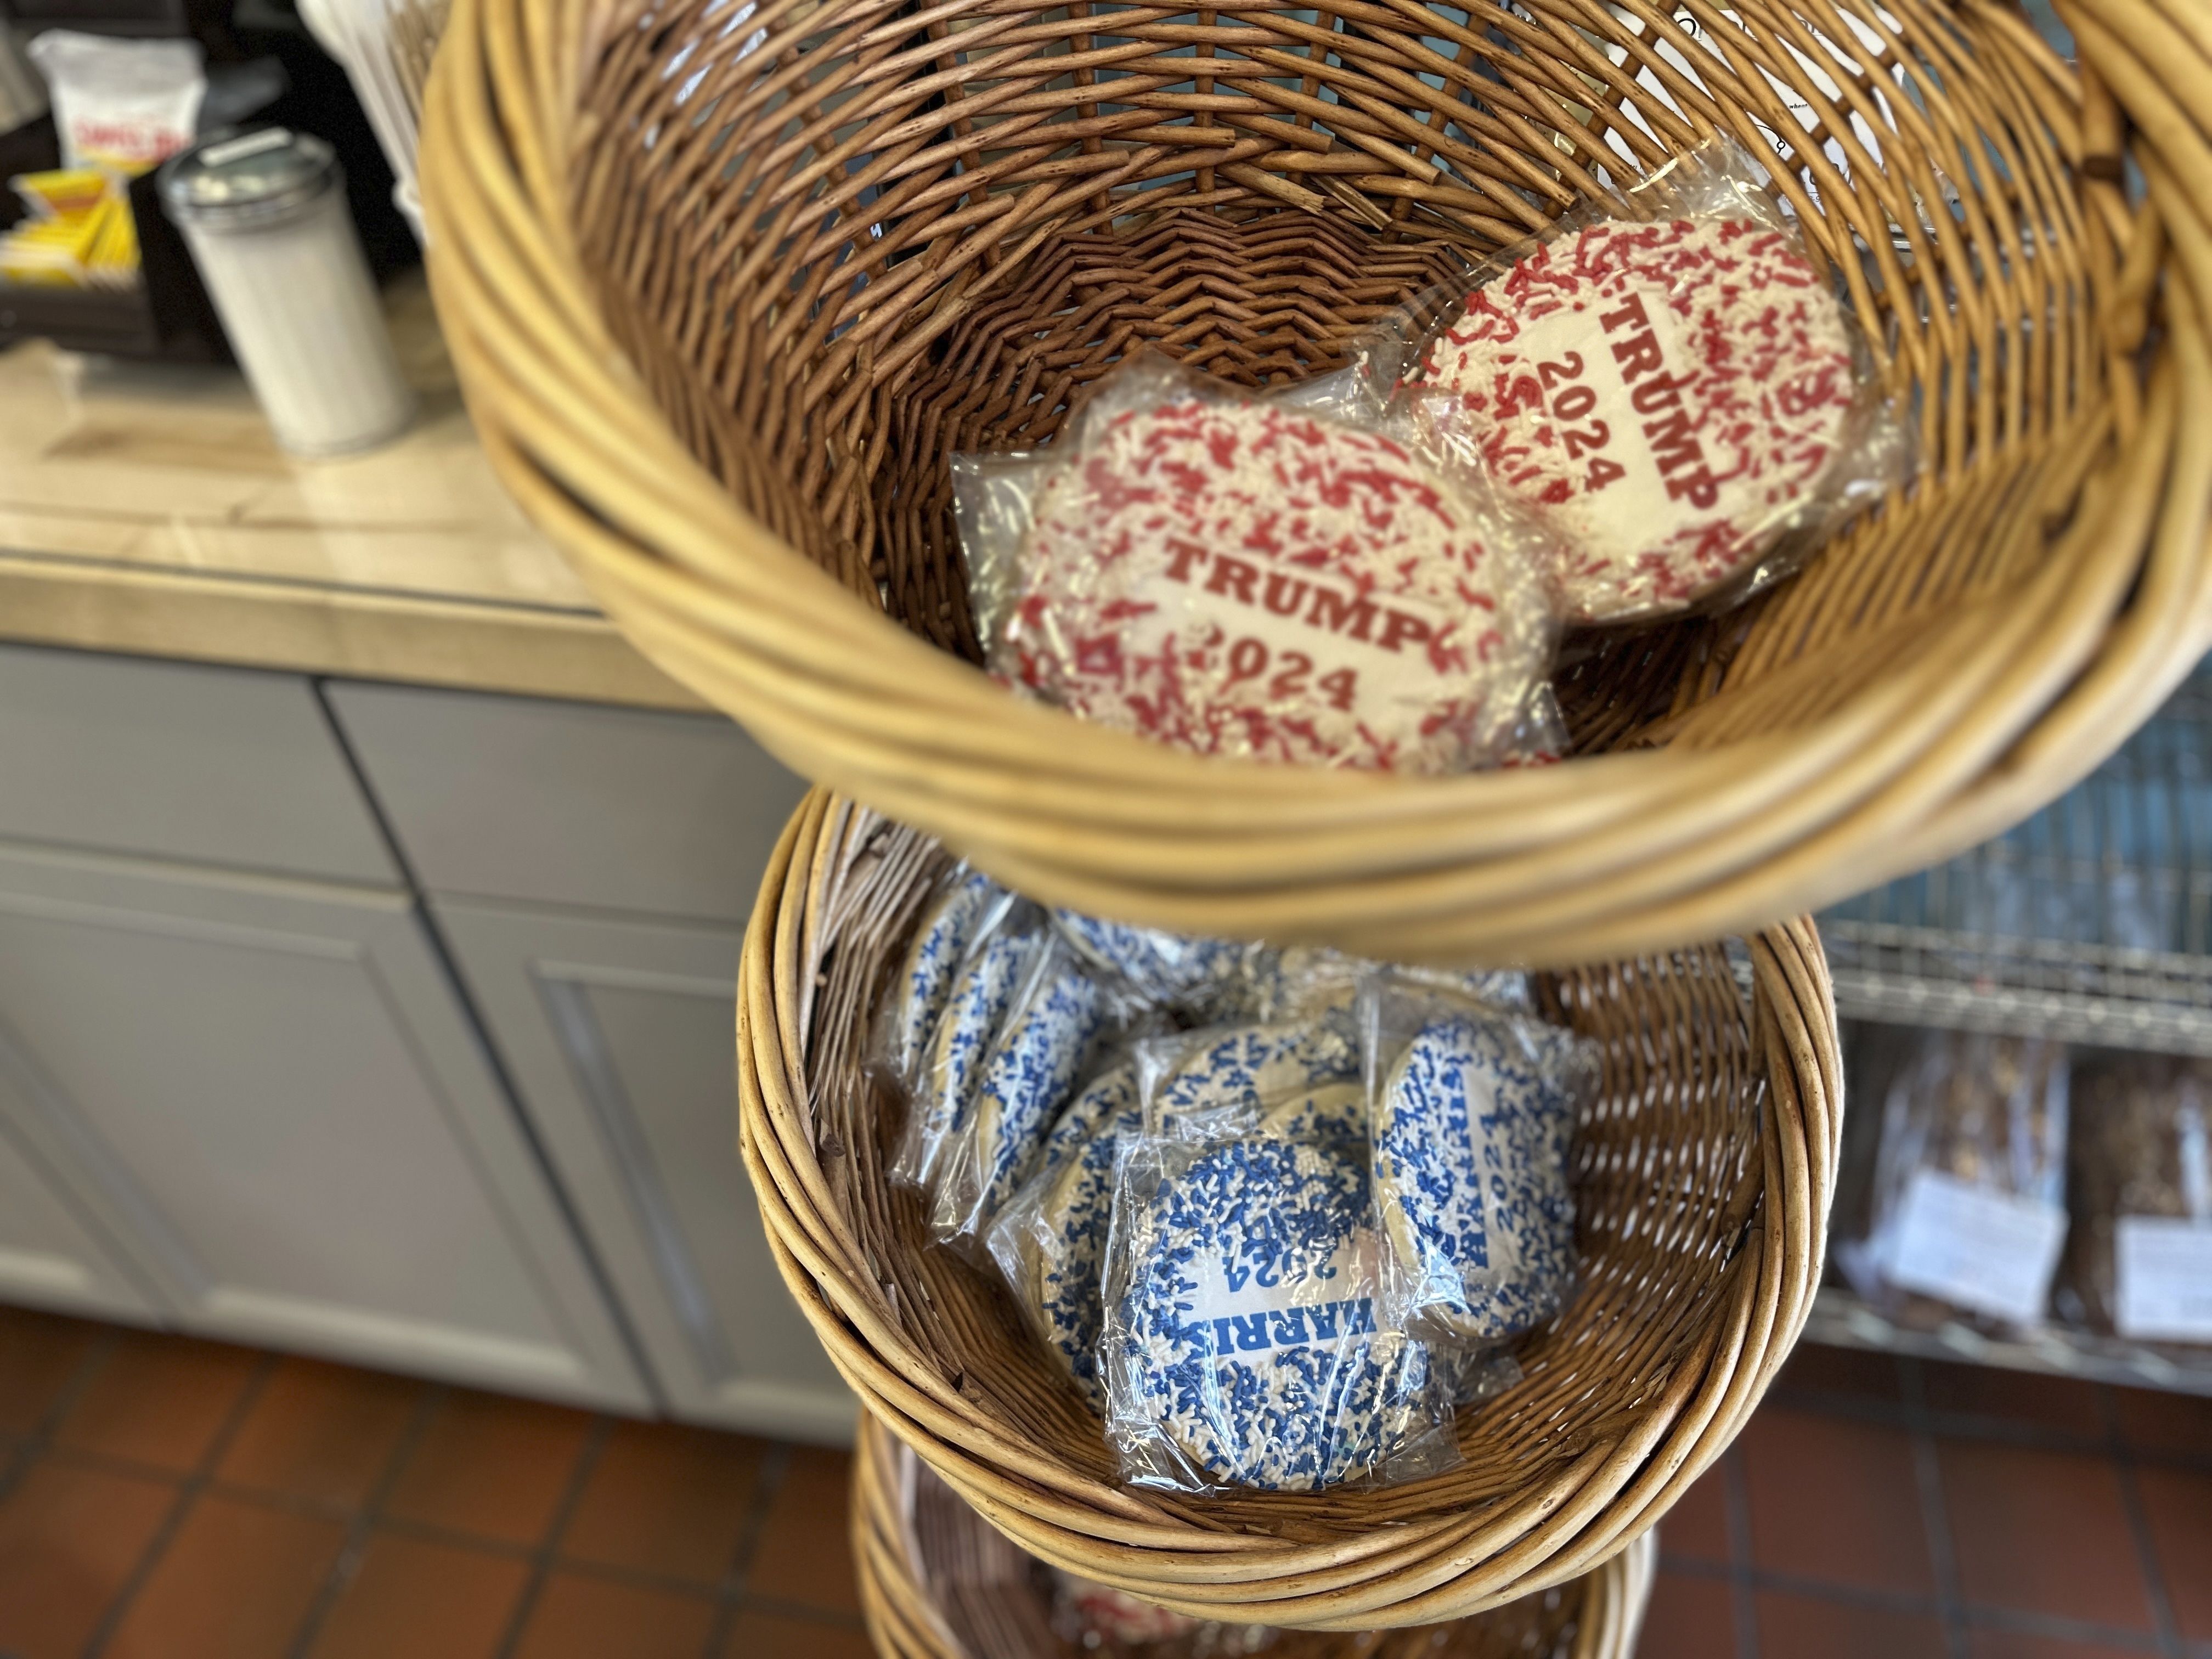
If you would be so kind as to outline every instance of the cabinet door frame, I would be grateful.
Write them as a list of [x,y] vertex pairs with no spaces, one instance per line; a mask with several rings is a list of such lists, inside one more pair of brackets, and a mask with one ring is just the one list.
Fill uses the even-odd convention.
[[650,1411],[653,1401],[552,1183],[501,1085],[410,892],[245,874],[0,843],[0,915],[288,951],[360,963],[419,1066],[453,1142],[560,1333],[567,1358],[557,1364],[534,1357],[535,1346],[490,1334],[472,1343],[465,1331],[219,1284],[161,1206],[152,1182],[134,1171],[36,1059],[36,1034],[12,1030],[0,1008],[0,1061],[27,1109],[11,1115],[9,1126],[100,1231],[117,1240],[184,1330],[632,1413]]
[[[841,1383],[815,1384],[744,1373],[708,1286],[723,1265],[702,1258],[685,1234],[633,1101],[589,1005],[594,988],[702,998],[716,1003],[726,1017],[734,1067],[735,968],[743,940],[738,929],[433,895],[433,908],[547,1150],[640,1338],[672,1413],[694,1421],[824,1443],[849,1443],[856,1424],[857,1401]],[[737,1109],[733,1077],[729,1100],[717,1104],[736,1164]],[[771,1263],[760,1263],[778,1299],[787,1293]],[[730,1195],[732,1203],[757,1204],[749,1185]],[[795,1316],[793,1340],[815,1342]]]

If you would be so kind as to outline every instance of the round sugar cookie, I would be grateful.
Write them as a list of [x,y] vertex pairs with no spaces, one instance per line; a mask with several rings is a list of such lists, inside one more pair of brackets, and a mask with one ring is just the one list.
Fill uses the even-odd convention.
[[1086,1064],[1106,1022],[1106,999],[1098,985],[1064,949],[1029,988],[995,1037],[975,1091],[972,1110],[954,1121],[955,1150],[945,1158],[933,1200],[932,1227],[940,1237],[965,1237],[978,1232],[1013,1193],[1028,1173]]
[[1118,975],[1148,1001],[1177,1006],[1208,1006],[1234,990],[1255,946],[1237,941],[1206,939],[1086,915],[1062,908],[1053,912],[1054,924],[1086,959]]
[[1116,1164],[1122,1144],[1143,1132],[1143,1115],[1136,1102],[1133,1076],[1127,1102],[1101,1115],[1093,1133],[1052,1173],[1023,1193],[994,1228],[991,1252],[1002,1267],[1014,1264],[1007,1277],[1030,1309],[1048,1348],[1102,1415],[1106,1403],[1097,1359],[1103,1319],[1103,1271],[1111,1224]]
[[914,1079],[973,943],[1011,897],[1004,889],[980,871],[961,875],[924,913],[894,983],[890,1031],[885,1047],[889,1061],[900,1079]]
[[1127,1273],[1109,1369],[1109,1421],[1133,1462],[1164,1483],[1202,1481],[1287,1492],[1310,1490],[1376,1471],[1438,1419],[1440,1381],[1423,1346],[1376,1325],[1378,1240],[1368,1227],[1368,1179],[1355,1149],[1263,1138],[1214,1144],[1162,1181],[1133,1216]]
[[1570,621],[1600,623],[1678,610],[1724,586],[1753,562],[1820,489],[1838,455],[1857,386],[1843,311],[1817,270],[1781,233],[1749,222],[1703,219],[1644,223],[1607,218],[1547,242],[1468,298],[1462,315],[1431,344],[1422,367],[1424,392],[1451,395],[1442,419],[1480,454],[1487,472],[1555,533],[1561,544],[1563,603]]
[[921,1080],[910,1109],[921,1115],[919,1176],[926,1184],[933,1182],[946,1137],[963,1123],[977,1089],[993,1044],[1046,939],[1042,932],[1006,928],[993,932],[976,947],[955,982],[933,1036]]
[[1409,1318],[1417,1328],[1465,1343],[1489,1342],[1526,1330],[1555,1310],[1571,1272],[1571,1209],[1565,1164],[1571,1103],[1537,1057],[1504,1024],[1451,1017],[1432,1021],[1418,1032],[1391,1070],[1376,1103],[1371,1156],[1378,1212],[1409,1285]]
[[1181,1042],[1152,1087],[1162,1111],[1183,1116],[1241,1107],[1258,1113],[1288,1097],[1306,1094],[1325,1085],[1359,1081],[1363,1065],[1356,1023],[1348,1006],[1310,1019],[1237,1026],[1196,1033]]
[[1548,666],[1549,611],[1543,563],[1522,526],[1508,524],[1392,441],[1269,404],[1182,397],[1109,421],[1047,480],[1022,550],[1018,590],[996,659],[1023,682],[1079,715],[1202,753],[1426,773],[1461,771],[1494,757]]

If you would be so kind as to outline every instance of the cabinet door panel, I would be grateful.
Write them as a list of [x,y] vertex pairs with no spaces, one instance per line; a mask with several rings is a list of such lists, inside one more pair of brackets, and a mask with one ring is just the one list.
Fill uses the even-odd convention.
[[0,858],[0,1058],[29,1105],[24,1121],[89,1195],[117,1217],[190,1328],[543,1394],[640,1407],[646,1402],[605,1308],[403,896],[15,855]]
[[763,1431],[834,1441],[850,1437],[856,1406],[787,1291],[773,1262],[737,1146],[734,1066],[734,971],[741,940],[734,932],[625,922],[438,900],[435,907],[537,1127],[647,1349],[663,1391],[678,1415]]
[[309,683],[301,677],[16,647],[3,647],[0,659],[0,837],[229,867],[372,883],[393,883],[398,873]]
[[433,893],[744,924],[767,859],[806,787],[732,723],[717,716],[656,714],[520,698],[334,683],[330,700],[421,884]]
[[[0,1105],[0,1299],[137,1322],[153,1322],[157,1312],[138,1285],[80,1216],[64,1191],[9,1137],[7,1108]],[[4,1078],[0,1078],[0,1094],[9,1090]]]

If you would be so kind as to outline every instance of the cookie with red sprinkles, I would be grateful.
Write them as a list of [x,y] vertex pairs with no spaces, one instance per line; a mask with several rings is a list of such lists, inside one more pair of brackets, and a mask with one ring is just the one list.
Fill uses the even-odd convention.
[[1646,224],[1608,217],[1549,240],[1469,296],[1461,316],[1431,343],[1422,364],[1423,398],[1458,441],[1479,455],[1486,472],[1553,532],[1563,546],[1563,610],[1572,622],[1611,622],[1680,609],[1723,587],[1751,565],[1813,504],[1838,461],[1858,388],[1844,313],[1820,274],[1783,231],[1738,219],[1681,218]]
[[1547,669],[1552,629],[1542,552],[1526,526],[1499,514],[1390,438],[1257,400],[1196,394],[1186,387],[1092,421],[1039,493],[996,660],[1018,679],[1080,716],[1200,752],[1303,763],[1435,773],[1463,770],[1496,759]]

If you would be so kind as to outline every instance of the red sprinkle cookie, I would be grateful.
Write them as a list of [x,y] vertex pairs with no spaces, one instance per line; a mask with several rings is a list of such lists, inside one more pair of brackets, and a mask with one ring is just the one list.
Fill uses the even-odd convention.
[[1111,420],[1044,487],[1019,564],[1019,592],[1005,633],[1018,678],[1080,716],[1204,753],[1431,773],[1465,769],[1493,758],[1547,665],[1549,605],[1523,529],[1504,528],[1395,442],[1279,407],[1183,398]]
[[1688,219],[1647,225],[1608,219],[1547,243],[1471,296],[1462,317],[1432,344],[1424,368],[1429,389],[1456,394],[1446,421],[1477,448],[1490,474],[1535,512],[1565,544],[1564,607],[1572,621],[1601,622],[1677,609],[1714,590],[1756,559],[1789,517],[1814,493],[1836,452],[1856,386],[1841,311],[1814,269],[1778,232],[1745,222]]

